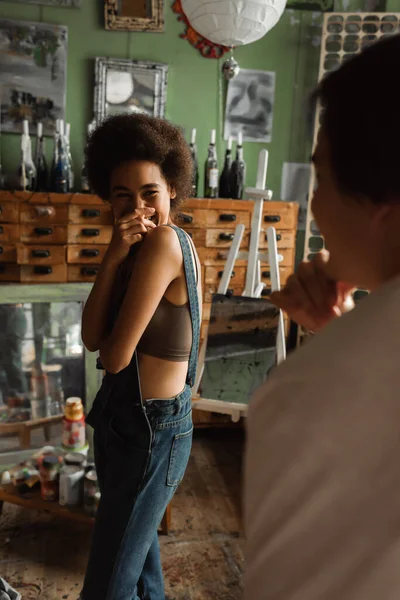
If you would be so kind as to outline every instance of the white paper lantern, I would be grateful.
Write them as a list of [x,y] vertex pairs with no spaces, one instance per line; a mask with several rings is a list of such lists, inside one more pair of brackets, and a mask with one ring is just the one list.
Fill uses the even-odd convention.
[[195,31],[207,39],[214,43],[230,47],[234,47],[251,43],[261,38],[277,24],[284,10],[287,0],[182,0],[182,8]]

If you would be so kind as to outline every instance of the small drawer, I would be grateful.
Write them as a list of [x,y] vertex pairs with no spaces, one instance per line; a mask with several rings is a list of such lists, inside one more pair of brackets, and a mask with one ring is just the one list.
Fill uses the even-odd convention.
[[24,265],[21,266],[21,283],[63,283],[67,282],[67,264],[47,265],[43,264],[41,265]]
[[98,273],[100,268],[99,264],[95,265],[81,264],[82,265],[70,264],[68,266],[68,282],[94,282]]
[[28,202],[21,203],[20,212],[20,222],[24,224],[37,224],[42,226],[46,226],[49,224],[53,224],[66,225],[68,222],[68,204],[32,204]]
[[[279,254],[282,258],[282,261],[279,262],[279,268],[284,267],[291,267],[293,268],[295,257],[295,249],[293,248],[281,248],[283,249],[279,249]],[[265,266],[269,265],[267,260],[261,262],[261,270],[265,270]]]
[[[280,280],[280,284],[282,288],[285,285],[288,279],[293,272],[292,267],[280,267],[279,270]],[[266,284],[267,287],[270,287],[271,282],[271,278],[269,268],[264,265],[261,270],[261,281]]]
[[113,228],[112,226],[100,225],[68,225],[68,244],[109,244],[111,240]]
[[196,229],[191,227],[187,227],[185,226],[183,227],[182,227],[191,238],[196,248],[205,246],[206,238],[206,233],[205,229]]
[[17,249],[15,245],[9,244],[0,244],[0,262],[11,263],[16,263],[17,261]]
[[[205,268],[205,284],[212,284],[217,283],[218,286],[223,274],[223,267],[218,267],[210,266]],[[245,281],[246,273],[246,267],[236,267],[236,264],[233,270],[231,276],[230,284],[235,285],[244,285]]]
[[67,283],[67,264],[63,265],[21,265],[21,283]]
[[[205,232],[206,241],[205,239],[205,247],[215,247],[228,248],[231,246],[234,236],[234,230],[218,229],[210,229]],[[241,248],[248,248],[249,240],[249,232],[245,232],[242,239]]]
[[43,225],[23,224],[25,225],[21,225],[21,242],[29,244],[67,244],[67,226],[49,224]]
[[[296,235],[295,231],[288,231],[276,229],[277,247],[280,248],[295,248],[295,243]],[[264,248],[268,247],[267,234],[265,229],[260,234],[260,248]]]
[[[208,284],[204,286],[204,290],[203,299],[205,304],[212,302],[213,295],[218,294],[218,284]],[[244,285],[229,285],[227,293],[237,296],[241,296],[244,290]]]
[[223,227],[229,229],[234,229],[239,224],[243,224],[246,228],[250,228],[251,212],[249,211],[238,211],[234,209],[219,210],[203,208],[205,209],[183,209],[179,215],[179,224],[184,228],[188,227],[193,228],[200,228],[204,229],[211,228],[219,228]]
[[103,259],[108,247],[107,245],[92,246],[78,245],[69,245],[67,248],[67,262],[70,264],[100,264]]
[[18,264],[27,265],[58,265],[66,263],[66,246],[38,245],[32,245],[28,246],[20,244],[17,249],[17,260]]
[[272,226],[282,229],[287,229],[296,230],[297,228],[299,206],[295,203],[279,202],[264,202],[263,209],[263,227]]
[[111,207],[107,205],[95,205],[91,204],[87,205],[81,205],[71,204],[68,208],[68,222],[71,224],[76,224],[113,225],[113,217]]
[[15,202],[0,202],[0,223],[19,223],[19,204],[16,200]]
[[19,241],[20,233],[20,226],[17,224],[6,224],[0,223],[0,243],[4,242],[8,243],[17,242]]
[[0,263],[0,282],[20,282],[20,271],[21,267],[16,264]]

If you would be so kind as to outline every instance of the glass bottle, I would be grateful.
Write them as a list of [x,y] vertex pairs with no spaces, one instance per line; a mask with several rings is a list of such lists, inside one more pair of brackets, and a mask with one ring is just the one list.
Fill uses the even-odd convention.
[[236,156],[235,160],[232,162],[231,175],[230,182],[231,180],[231,197],[234,199],[242,199],[245,186],[246,170],[246,164],[244,160],[243,151],[243,133],[239,131],[238,138]]
[[232,158],[232,144],[233,138],[229,135],[225,157],[224,166],[221,175],[219,183],[219,198],[231,198],[230,183],[231,174]]
[[48,190],[48,170],[47,163],[45,155],[45,146],[43,132],[43,125],[40,121],[37,125],[37,132],[35,154],[35,160],[36,174],[34,186],[34,190],[40,192],[44,192]]
[[70,192],[74,191],[74,186],[75,178],[73,168],[72,157],[70,147],[70,133],[71,127],[70,123],[66,123],[65,130],[65,149],[68,162],[69,177],[68,180],[68,191]]
[[[86,164],[85,159],[82,166],[81,175],[81,192],[84,193],[91,194],[92,192],[89,181],[86,166]],[[87,137],[86,144],[89,139],[94,129],[94,125],[93,123],[89,123],[87,129]]]
[[36,169],[32,157],[32,146],[29,131],[29,125],[28,120],[23,120],[23,132],[21,138],[21,160],[18,172],[20,182],[20,186],[24,191],[33,189],[34,182],[36,175]]
[[54,170],[54,192],[59,193],[68,193],[69,177],[69,168],[67,155],[65,145],[64,126],[64,122],[60,119],[59,128],[59,133],[57,143],[57,155]]
[[218,161],[215,143],[216,143],[216,131],[214,128],[211,132],[210,142],[208,148],[208,155],[205,164],[205,172],[204,195],[205,198],[217,198],[218,194],[218,182],[219,176]]
[[198,185],[199,175],[198,160],[197,151],[196,136],[197,130],[194,128],[191,133],[191,140],[190,147],[193,163],[193,167],[192,190],[192,197],[198,197]]

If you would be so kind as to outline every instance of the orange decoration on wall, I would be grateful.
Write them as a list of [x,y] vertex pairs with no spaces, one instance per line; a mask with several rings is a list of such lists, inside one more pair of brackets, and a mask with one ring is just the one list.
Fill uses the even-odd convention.
[[174,0],[172,7],[172,9],[178,16],[178,21],[183,22],[186,27],[185,32],[179,36],[183,39],[187,39],[189,43],[201,53],[203,57],[217,59],[221,57],[231,49],[228,47],[216,44],[208,40],[195,31],[191,25],[182,8],[181,0]]

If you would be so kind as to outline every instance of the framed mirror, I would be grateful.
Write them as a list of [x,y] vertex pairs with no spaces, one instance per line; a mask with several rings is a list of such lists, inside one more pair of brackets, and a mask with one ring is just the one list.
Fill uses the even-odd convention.
[[106,30],[163,32],[164,30],[164,0],[105,0],[105,26]]
[[114,59],[98,57],[95,64],[94,116],[97,123],[108,116],[120,114],[140,112],[157,117],[164,117],[165,113],[168,65],[120,59]]

